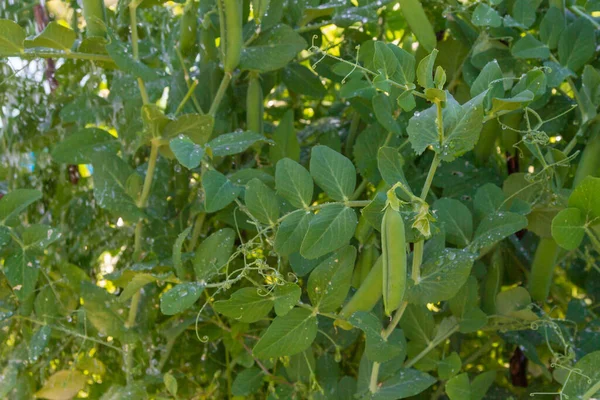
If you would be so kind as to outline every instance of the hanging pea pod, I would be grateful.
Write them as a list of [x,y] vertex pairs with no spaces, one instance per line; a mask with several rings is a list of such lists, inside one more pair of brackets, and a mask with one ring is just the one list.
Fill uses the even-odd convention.
[[531,272],[529,276],[529,287],[531,296],[533,300],[543,302],[545,301],[549,294],[552,282],[553,274],[556,263],[556,259],[558,250],[558,246],[552,237],[548,238],[541,238],[538,244],[531,268]]
[[358,259],[353,275],[352,282],[352,287],[359,288],[366,278],[371,270],[376,261],[379,256],[378,251],[374,243],[369,243],[364,245]]
[[83,12],[87,27],[86,32],[88,36],[97,36],[104,37],[106,34],[105,21],[106,23],[106,14],[103,0],[83,0]]
[[336,325],[340,326],[345,329],[351,329],[352,325],[348,327],[348,323],[344,321],[357,311],[370,311],[381,298],[382,294],[383,270],[383,263],[382,257],[379,257],[357,291],[339,313],[340,320],[336,320]]
[[246,114],[247,130],[258,133],[263,133],[263,125],[264,105],[262,88],[259,79],[258,73],[250,73],[249,78],[249,82],[246,101]]
[[[224,61],[223,59],[225,73],[232,73],[238,65],[240,60],[243,45],[242,16],[243,8],[241,0],[218,0],[221,7],[221,11],[224,17],[220,22],[225,24],[222,28],[221,46],[224,46]],[[223,43],[223,38],[225,39]]]
[[432,26],[426,15],[420,0],[399,0],[402,12],[407,23],[421,45],[427,52],[431,52],[437,45],[437,40]]
[[501,131],[497,118],[489,121],[484,124],[478,141],[474,149],[474,153],[477,160],[480,165],[487,164],[494,150],[497,139]]
[[482,294],[482,309],[488,314],[496,314],[496,297],[500,290],[503,280],[504,268],[503,251],[501,247],[497,247],[491,257],[490,265],[485,279]]
[[203,62],[214,61],[218,61],[218,53],[217,48],[215,42],[215,34],[214,30],[210,24],[205,24],[208,26],[203,26],[200,34],[200,38],[203,52],[201,60]]
[[406,280],[407,262],[405,232],[403,219],[400,213],[390,204],[386,208],[382,223],[381,231],[383,275],[382,288],[385,315],[389,315],[401,305],[406,287]]
[[198,4],[193,0],[187,0],[181,19],[179,44],[181,53],[186,56],[192,53],[195,48],[196,44],[198,25]]

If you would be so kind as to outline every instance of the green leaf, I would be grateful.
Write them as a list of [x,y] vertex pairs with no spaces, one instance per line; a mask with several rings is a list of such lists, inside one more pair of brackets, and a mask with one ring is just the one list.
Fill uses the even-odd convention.
[[195,144],[202,145],[206,144],[212,134],[214,123],[214,119],[209,115],[189,114],[185,114],[177,117],[177,119],[166,124],[163,131],[163,136],[169,139],[174,138],[179,135],[184,135],[190,138]]
[[560,37],[561,37],[566,27],[565,17],[562,11],[556,7],[550,7],[546,12],[540,24],[539,32],[541,41],[546,44],[552,50],[556,49],[558,45]]
[[290,91],[316,98],[323,98],[327,92],[320,79],[319,76],[303,65],[296,63],[291,63],[284,67],[281,75],[284,83]]
[[511,212],[506,212],[501,211],[487,215],[480,223],[475,231],[474,238],[469,247],[472,251],[476,251],[492,245],[517,232],[523,229],[527,226],[527,218],[521,215]]
[[258,179],[256,178],[250,181],[246,186],[245,197],[245,202],[250,213],[260,222],[264,224],[274,225],[277,223],[279,216],[279,203],[275,192]]
[[432,314],[425,305],[419,305],[409,304],[401,318],[400,325],[407,339],[426,345],[433,339],[435,332],[435,322]]
[[125,302],[135,295],[141,288],[150,283],[158,281],[157,277],[151,274],[141,273],[136,273],[121,293],[119,297],[119,302]]
[[309,172],[302,166],[296,162],[288,158],[283,158],[277,163],[275,177],[277,194],[289,201],[291,205],[297,208],[308,208],[311,203],[313,194],[314,186],[313,180]]
[[127,221],[134,222],[145,216],[142,210],[138,208],[135,200],[130,197],[127,188],[127,182],[132,173],[135,173],[126,162],[118,156],[107,153],[99,153],[90,155],[94,169],[94,197],[97,203],[100,207],[104,208]]
[[347,244],[352,237],[358,221],[354,210],[339,204],[331,204],[324,207],[315,215],[310,222],[308,230],[302,242],[300,252],[302,256],[308,259],[314,259],[333,251]]
[[217,301],[212,306],[217,312],[241,322],[248,323],[256,322],[267,316],[273,307],[273,298],[267,293],[259,293],[259,289],[255,287],[247,287],[238,290],[231,295],[230,299]]
[[185,273],[182,258],[182,247],[184,242],[187,238],[193,227],[190,225],[183,231],[179,234],[173,245],[173,249],[172,256],[173,265],[176,275],[180,279],[184,279]]
[[477,281],[474,276],[470,276],[467,281],[453,298],[448,302],[453,315],[459,319],[460,329],[461,333],[468,333],[477,331],[487,323],[487,316],[479,307],[479,289]]
[[513,5],[511,14],[515,21],[523,27],[528,28],[535,22],[536,16],[536,11],[538,7],[542,0],[516,0]]
[[377,93],[372,99],[372,104],[374,112],[378,122],[389,132],[400,136],[402,132],[400,128],[393,115],[392,105],[387,95],[383,93]]
[[437,110],[435,105],[420,113],[416,112],[409,122],[407,130],[412,147],[417,154],[423,153],[427,147],[432,146],[434,151],[440,155],[443,161],[449,162],[473,148],[477,142],[483,125],[483,93],[461,106],[449,93],[448,100],[443,111],[444,138],[441,144],[436,122]]
[[40,191],[32,189],[16,189],[3,196],[0,200],[0,224],[5,225],[12,225],[18,221],[16,217],[31,204],[42,198],[42,194]]
[[26,37],[26,31],[14,21],[5,19],[0,19],[0,55],[15,55],[22,52],[24,49],[24,41]]
[[24,250],[32,253],[41,255],[48,246],[60,238],[60,233],[58,229],[55,229],[47,225],[38,224],[27,226],[22,233],[22,241]]
[[473,12],[471,19],[471,22],[476,26],[483,26],[496,28],[502,26],[502,19],[496,10],[495,10],[485,3],[479,3]]
[[230,228],[224,228],[215,232],[201,242],[195,252],[194,267],[197,281],[207,280],[219,272],[228,262],[233,250],[233,246],[236,238],[236,234],[234,230]]
[[373,400],[392,400],[406,398],[413,396],[415,396],[424,391],[436,382],[435,378],[428,374],[414,369],[401,369],[399,372],[383,382],[376,393],[372,397]]
[[73,46],[77,35],[73,30],[62,25],[55,21],[51,21],[43,31],[33,38],[25,40],[25,47],[29,48],[42,47],[54,49],[69,52]]
[[491,183],[486,183],[486,184],[478,188],[474,197],[474,207],[477,218],[482,218],[486,215],[496,213],[502,206],[505,196],[501,188]]
[[600,365],[600,351],[595,351],[584,356],[572,367],[576,369],[578,373],[572,374],[562,389],[561,393],[573,399],[590,399],[597,398],[600,393],[600,370],[597,365]]
[[[578,208],[584,214],[587,222],[600,217],[600,178],[589,176],[580,182],[574,190],[569,198],[568,205],[570,207]],[[2,214],[0,211],[0,217]]]
[[429,52],[433,51],[437,44],[437,41],[433,27],[426,14],[420,1],[416,0],[401,0],[400,3],[401,10],[405,20],[416,37],[418,42],[425,50]]
[[276,317],[257,343],[254,347],[253,352],[254,356],[261,359],[275,358],[294,355],[303,351],[310,346],[316,337],[318,328],[316,316],[312,311],[302,308],[294,308],[285,315]]
[[488,371],[478,375],[472,380],[471,385],[471,400],[482,400],[491,386],[494,382],[496,377],[496,371]]
[[281,24],[267,31],[262,33],[252,42],[251,46],[243,48],[239,67],[243,70],[252,70],[262,72],[266,72],[276,70],[285,66],[301,51],[307,47],[306,41],[288,25]]
[[345,246],[320,263],[312,272],[308,281],[308,295],[314,308],[322,312],[334,312],[344,301],[350,288],[353,270],[357,252],[353,246]]
[[257,367],[251,367],[253,368],[246,369],[237,374],[232,384],[231,389],[231,393],[235,396],[248,396],[258,391],[262,387],[263,383],[263,378],[264,374],[262,370]]
[[72,399],[77,395],[80,390],[85,389],[87,378],[83,373],[74,369],[69,370],[63,370],[56,372],[46,380],[42,388],[35,393],[35,398],[40,398],[54,400]]
[[492,104],[491,115],[502,115],[512,111],[520,109],[527,105],[533,101],[535,96],[533,92],[526,90],[510,98],[492,98]]
[[457,374],[461,370],[462,365],[460,357],[456,352],[452,352],[450,355],[439,361],[438,366],[438,372],[439,378],[443,380],[447,380],[451,378]]
[[471,270],[475,257],[475,255],[466,251],[447,248],[435,255],[429,256],[427,260],[422,267],[420,280],[417,282],[410,281],[407,292],[407,298],[409,302],[421,304],[432,303],[452,299],[467,280]]
[[365,354],[370,361],[383,363],[397,357],[403,352],[405,344],[405,340],[401,330],[394,330],[388,338],[384,340],[381,334],[383,329],[380,319],[371,312],[357,311],[348,319],[350,323],[357,328],[361,329],[365,333],[366,341]]
[[489,89],[491,98],[504,96],[503,82],[501,80],[503,77],[502,71],[497,61],[494,60],[487,63],[481,71],[471,86],[470,93],[473,98]]
[[271,142],[263,136],[257,133],[249,131],[240,131],[238,132],[234,132],[221,135],[210,141],[207,145],[211,150],[214,157],[226,156],[241,153],[248,149],[254,144],[262,141]]
[[533,93],[535,98],[538,98],[543,95],[546,91],[546,77],[545,73],[541,70],[532,70],[523,75],[516,85],[512,88],[511,93],[514,97],[520,93],[529,91]]
[[318,185],[333,199],[337,201],[346,201],[352,196],[356,183],[356,171],[352,162],[344,156],[326,146],[318,145],[312,149],[310,164],[310,173]]
[[549,58],[550,54],[550,49],[545,45],[533,36],[528,34],[516,41],[511,48],[511,52],[513,56],[517,58],[530,59],[545,59]]
[[524,287],[514,287],[510,289],[497,294],[496,301],[496,308],[498,313],[502,315],[521,319],[532,320],[536,320],[538,319],[537,315],[530,310],[532,302],[529,292]]
[[70,164],[80,164],[91,163],[94,154],[106,152],[107,153],[116,154],[120,147],[118,139],[106,131],[98,128],[85,128],[70,135],[56,145],[52,152],[52,157],[56,162]]
[[416,61],[413,55],[400,47],[390,43],[386,45],[391,49],[399,63],[399,66],[396,71],[391,78],[395,82],[412,87],[414,87],[413,83],[415,78],[415,65]]
[[29,343],[29,361],[34,362],[38,360],[39,356],[43,353],[47,346],[49,342],[51,334],[51,327],[48,325],[44,325],[37,329],[34,333]]
[[105,47],[108,54],[113,60],[119,69],[138,78],[139,78],[146,82],[150,82],[159,79],[159,76],[156,71],[139,61],[137,61],[130,55],[132,54],[123,43],[121,43],[117,37],[111,34],[109,43],[107,43]]
[[409,190],[410,188],[403,171],[404,160],[399,151],[391,147],[381,147],[378,152],[377,161],[379,171],[382,177],[387,184],[392,186],[398,182],[402,182]]
[[185,167],[189,169],[195,168],[199,166],[204,155],[204,149],[200,145],[196,144],[188,137],[184,135],[181,135],[172,139],[169,144],[170,148],[179,162]]
[[21,302],[26,299],[34,292],[38,278],[40,265],[38,260],[29,253],[19,248],[5,259],[3,271],[9,284],[12,288],[14,293]]
[[103,288],[97,286],[89,281],[83,281],[81,284],[81,295],[85,312],[86,318],[98,331],[106,336],[112,336],[128,344],[136,338],[135,333],[129,330],[126,326],[124,318],[125,313],[122,305],[117,302],[115,296],[111,295]]
[[419,63],[417,69],[417,81],[419,85],[425,89],[434,87],[433,76],[433,69],[438,52],[435,48],[431,53],[424,57]]
[[575,72],[579,71],[594,55],[596,46],[594,26],[587,19],[582,17],[573,22],[561,33],[558,45],[558,56],[560,63]]
[[276,252],[281,256],[287,256],[300,250],[302,241],[308,230],[310,222],[314,216],[312,213],[302,210],[298,210],[288,215],[284,220],[283,220],[278,229],[276,235],[274,247]]
[[241,188],[232,184],[227,178],[226,176],[215,170],[210,170],[205,172],[202,181],[205,194],[205,210],[210,213],[215,212],[224,208],[236,199],[241,192]]
[[581,243],[585,234],[585,218],[582,212],[577,208],[568,208],[561,211],[553,218],[551,230],[552,232],[552,236],[558,245],[568,250],[575,250]]
[[302,292],[301,288],[297,285],[293,283],[287,282],[281,285],[277,285],[274,292],[274,303],[275,311],[278,316],[283,316],[287,314],[300,300]]
[[174,315],[182,312],[193,306],[195,302],[199,299],[204,289],[203,285],[194,282],[184,283],[175,286],[160,297],[160,308],[162,313],[166,315]]
[[274,145],[269,148],[272,163],[276,163],[283,158],[288,158],[298,162],[300,158],[300,146],[294,127],[294,110],[288,110],[283,116],[273,134]]
[[436,201],[433,205],[438,221],[443,223],[447,242],[460,247],[466,247],[470,242],[473,231],[473,224],[471,212],[464,204],[457,200],[448,198],[444,198]]
[[393,51],[383,42],[377,41],[374,45],[373,67],[381,74],[387,79],[392,77],[400,68],[400,64]]
[[445,387],[446,393],[451,400],[462,400],[471,398],[471,389],[469,379],[467,373],[463,373],[448,380]]
[[177,394],[178,388],[178,384],[176,379],[171,373],[167,373],[163,375],[163,381],[165,385],[165,386],[170,394],[175,397]]

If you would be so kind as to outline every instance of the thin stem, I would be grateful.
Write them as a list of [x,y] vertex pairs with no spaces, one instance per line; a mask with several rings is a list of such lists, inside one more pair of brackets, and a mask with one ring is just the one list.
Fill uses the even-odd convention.
[[[130,13],[131,36],[132,48],[132,53],[134,60],[139,61],[139,46],[138,42],[137,19],[137,8],[143,0],[135,0],[129,5]],[[149,99],[145,85],[141,78],[137,78],[138,83],[141,96],[144,104],[149,104]]]
[[427,196],[432,183],[433,178],[437,169],[441,162],[441,160],[437,153],[436,153],[433,160],[431,165],[424,185],[420,196],[422,200],[425,200]]
[[[127,344],[122,347],[125,353],[125,366],[127,383],[130,384],[133,380],[133,358],[134,354],[135,346],[134,344]],[[129,329],[135,327],[135,322],[137,315],[140,300],[141,296],[141,291],[137,291],[132,298],[127,321],[125,327]]]
[[212,103],[209,112],[210,116],[215,117],[223,97],[231,80],[232,76],[231,74],[226,72],[224,75],[214,99]]
[[413,366],[420,360],[424,357],[439,344],[444,341],[458,330],[459,326],[457,324],[445,334],[441,337],[436,339],[428,344],[426,348],[423,350],[416,356],[410,360],[407,361],[404,366],[405,368],[409,368]]
[[571,11],[580,16],[585,18],[589,21],[594,25],[596,29],[600,29],[600,25],[594,18],[583,11],[577,6],[571,6],[570,9]]
[[368,182],[365,178],[359,185],[350,198],[351,200],[355,200],[357,198],[363,193],[366,188],[368,184]]
[[93,61],[109,62],[114,63],[113,59],[107,55],[76,52],[48,51],[32,50],[28,50],[20,53],[16,53],[12,55],[6,55],[12,57],[18,57],[27,59],[32,58],[49,58],[53,59],[58,58],[73,59]]
[[137,205],[141,208],[145,208],[147,206],[147,202],[149,195],[156,166],[158,155],[159,142],[153,139],[151,146],[151,150],[148,162],[148,166],[146,175],[143,186],[142,193],[140,197]]
[[188,251],[193,251],[200,236],[206,215],[205,213],[201,213],[197,216],[192,233],[192,236],[190,242],[189,241]]
[[165,351],[163,352],[159,361],[158,367],[157,367],[159,371],[162,371],[167,362],[171,352],[176,340],[176,338],[169,338],[167,342],[165,349]]
[[[404,301],[395,313],[390,323],[382,333],[381,335],[384,340],[387,340],[394,330],[400,321],[407,307],[408,303],[407,301]],[[380,367],[380,363],[374,361],[371,375],[369,389],[371,393],[377,392],[378,388],[378,376]]]
[[411,277],[416,285],[420,280],[420,269],[422,261],[424,249],[424,240],[421,239],[414,243],[412,266]]
[[178,106],[174,114],[176,117],[182,109],[192,96],[193,93],[198,84],[198,80],[194,80],[192,84],[190,86],[187,93],[186,94]]

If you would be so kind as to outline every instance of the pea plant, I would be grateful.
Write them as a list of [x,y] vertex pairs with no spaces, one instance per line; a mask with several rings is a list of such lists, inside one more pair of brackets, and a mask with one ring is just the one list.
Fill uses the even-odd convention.
[[0,0],[0,322],[0,398],[15,399],[381,399],[591,399],[600,397],[600,326],[597,301],[600,296],[600,77],[596,38],[600,29],[600,3],[594,0],[386,1],[254,0],[57,0],[49,2]]

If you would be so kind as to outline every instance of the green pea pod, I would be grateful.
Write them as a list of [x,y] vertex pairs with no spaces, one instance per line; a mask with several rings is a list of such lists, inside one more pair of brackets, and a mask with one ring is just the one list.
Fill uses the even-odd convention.
[[495,146],[496,140],[500,134],[501,130],[497,118],[492,120],[488,121],[484,124],[478,141],[474,149],[474,153],[477,160],[480,164],[484,164],[488,163],[490,158],[493,153]]
[[402,12],[407,23],[421,45],[427,52],[431,52],[437,45],[437,41],[433,27],[428,19],[422,6],[419,0],[399,0]]
[[243,8],[241,0],[220,0],[224,16],[224,20],[225,24],[224,29],[225,36],[224,69],[226,73],[232,73],[238,65],[240,60],[243,45],[242,16]]
[[180,28],[180,39],[179,37],[180,50],[183,55],[189,55],[195,48],[196,44],[198,25],[198,6],[195,0],[187,0],[181,19]]
[[246,102],[246,114],[247,130],[258,133],[263,133],[263,117],[264,113],[263,94],[258,75],[259,74],[251,73],[248,88]]
[[557,243],[551,238],[541,238],[538,244],[532,265],[529,277],[529,287],[531,296],[533,300],[543,302],[545,301],[549,294],[553,276],[553,272],[555,267],[558,248]]
[[352,287],[359,288],[366,278],[371,270],[376,260],[379,256],[378,252],[376,248],[373,244],[366,244],[363,248],[359,256],[353,275],[352,282]]
[[501,248],[497,247],[491,257],[490,265],[484,283],[482,297],[482,309],[488,314],[496,314],[496,297],[500,290],[503,281],[504,267],[503,252]]
[[218,54],[215,42],[215,35],[214,30],[210,27],[204,27],[201,32],[201,40],[203,53],[202,62],[210,61],[214,61],[218,60]]
[[88,36],[97,36],[104,37],[106,33],[105,23],[106,19],[105,9],[103,0],[83,0],[83,13],[86,23],[87,27],[86,31]]
[[384,308],[386,315],[389,315],[401,305],[406,287],[406,281],[407,261],[404,222],[401,214],[390,206],[388,206],[383,217],[381,231],[383,275],[382,288]]
[[[347,319],[354,313],[358,311],[370,311],[381,298],[382,294],[383,270],[383,262],[382,257],[379,257],[357,291],[339,313],[340,319]],[[343,323],[338,323],[339,326],[345,327]]]
[[597,124],[590,128],[594,130],[593,134],[587,142],[582,154],[573,182],[573,187],[576,187],[583,179],[589,175],[598,177],[600,174],[600,157],[598,156],[600,153],[600,132],[599,130],[600,126]]

